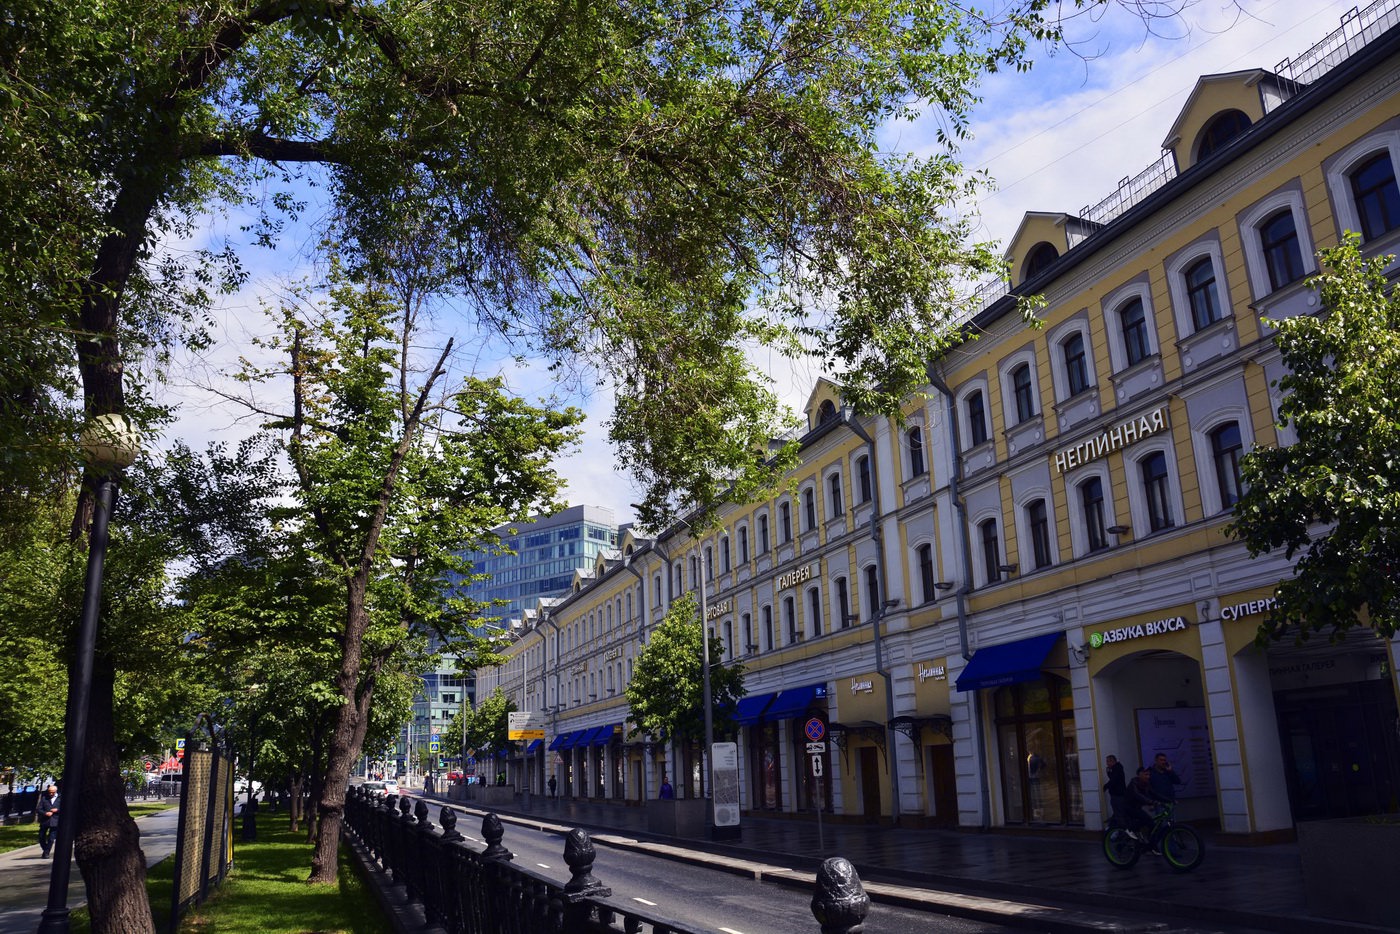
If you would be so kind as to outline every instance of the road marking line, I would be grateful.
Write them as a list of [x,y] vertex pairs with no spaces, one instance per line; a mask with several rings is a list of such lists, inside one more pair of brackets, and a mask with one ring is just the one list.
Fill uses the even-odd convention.
[[743,933],[727,927],[723,927],[718,929],[725,934],[743,934]]
[[651,901],[638,897],[634,897],[634,901],[641,903],[650,907],[656,907],[658,903]]
[[537,867],[545,869],[553,868],[549,864],[539,863],[537,861]]

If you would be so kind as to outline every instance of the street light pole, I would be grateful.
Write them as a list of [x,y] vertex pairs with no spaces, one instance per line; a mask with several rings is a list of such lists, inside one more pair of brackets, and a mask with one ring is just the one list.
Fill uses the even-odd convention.
[[74,654],[65,718],[66,738],[62,784],[60,789],[61,815],[56,835],[47,904],[41,916],[38,934],[66,934],[70,929],[67,901],[73,848],[80,818],[87,743],[87,731],[100,610],[103,570],[109,537],[109,523],[118,490],[115,472],[133,463],[136,453],[135,435],[124,416],[113,414],[97,417],[83,433],[82,444],[91,468],[97,477],[81,618]]
[[707,818],[712,831],[716,825],[714,818],[713,763],[713,708],[711,686],[710,653],[708,626],[706,578],[708,571],[703,545],[697,543],[700,567],[700,606],[703,674],[702,679],[704,722],[704,757],[707,781],[705,790],[708,791]]

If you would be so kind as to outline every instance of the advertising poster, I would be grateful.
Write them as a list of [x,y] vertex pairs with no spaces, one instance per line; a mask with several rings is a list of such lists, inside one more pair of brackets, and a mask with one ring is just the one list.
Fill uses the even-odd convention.
[[[1142,763],[1150,766],[1158,753],[1164,753],[1183,783],[1176,788],[1176,798],[1214,797],[1215,793],[1213,762],[1205,707],[1172,707],[1168,708],[1141,708],[1137,710],[1138,734]],[[1130,771],[1137,767],[1134,763],[1126,765]]]

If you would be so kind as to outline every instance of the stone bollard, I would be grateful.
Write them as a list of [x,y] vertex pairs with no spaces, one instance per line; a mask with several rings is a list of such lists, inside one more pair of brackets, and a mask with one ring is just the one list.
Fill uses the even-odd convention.
[[869,910],[871,900],[864,889],[852,864],[842,857],[832,857],[823,861],[816,875],[816,887],[811,904],[813,915],[820,924],[823,934],[861,934],[864,930],[863,922]]
[[515,855],[501,844],[504,832],[502,823],[495,812],[488,812],[483,819],[481,830],[482,834],[488,845],[482,855],[486,858],[511,861]]

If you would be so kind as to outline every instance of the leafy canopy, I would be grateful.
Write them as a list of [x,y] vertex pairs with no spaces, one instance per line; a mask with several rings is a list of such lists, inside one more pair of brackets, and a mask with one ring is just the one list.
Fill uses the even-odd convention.
[[1292,635],[1302,641],[1317,633],[1337,639],[1354,626],[1369,626],[1380,636],[1391,638],[1400,626],[1400,396],[1393,383],[1400,370],[1400,302],[1383,272],[1393,257],[1363,257],[1354,233],[1338,246],[1320,253],[1324,271],[1309,282],[1320,291],[1322,313],[1276,321],[1278,350],[1290,372],[1277,382],[1285,395],[1279,407],[1281,423],[1295,431],[1297,442],[1281,448],[1255,448],[1242,459],[1245,488],[1229,530],[1255,557],[1280,548],[1297,561],[1294,577],[1279,584],[1275,609],[1260,627],[1260,641]]
[[[704,736],[704,710],[702,638],[698,607],[693,594],[687,593],[673,603],[637,658],[632,678],[625,692],[631,710],[632,734],[645,733],[697,742]],[[743,664],[723,665],[723,642],[712,635],[710,643],[712,716],[717,737],[733,730],[733,710],[743,694]]]

